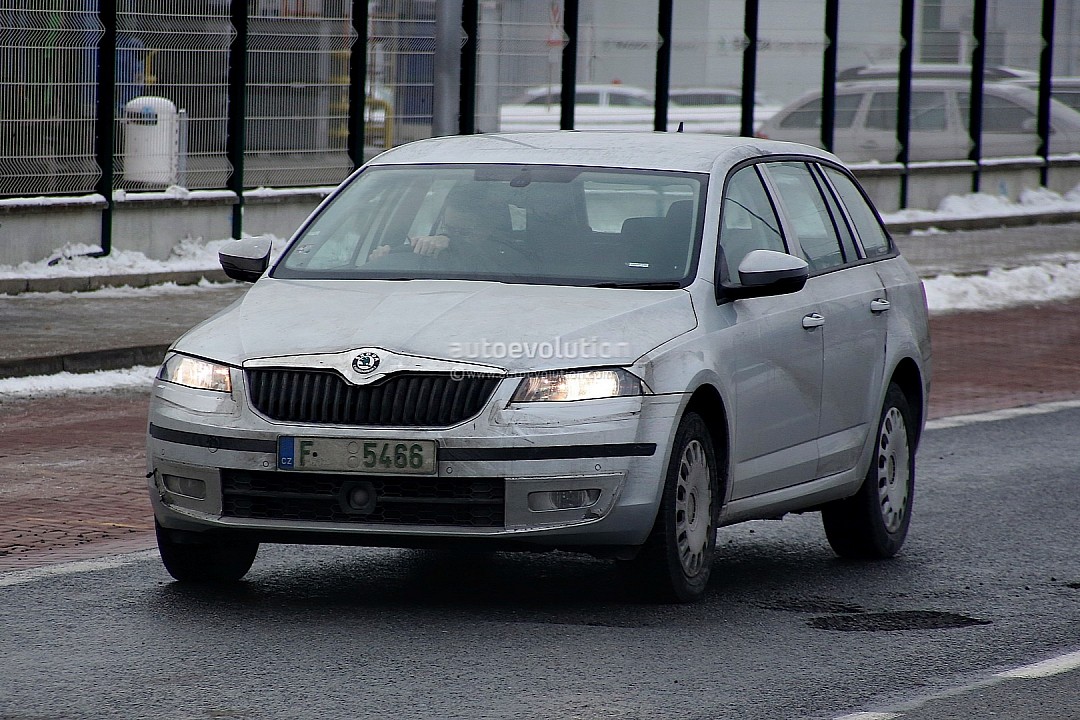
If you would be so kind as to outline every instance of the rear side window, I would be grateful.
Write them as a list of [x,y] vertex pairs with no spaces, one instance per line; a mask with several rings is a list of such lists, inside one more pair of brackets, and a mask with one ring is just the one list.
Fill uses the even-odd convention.
[[[913,92],[911,97],[910,126],[911,131],[944,131],[947,125],[946,96],[941,92]],[[873,129],[895,131],[897,126],[898,96],[896,92],[878,92],[873,95],[867,114],[866,126]]]
[[[996,95],[991,92],[985,92],[983,99],[983,110],[982,114],[983,132],[1015,133],[1020,134],[1035,132],[1037,116],[1034,111],[1018,104],[1010,99]],[[958,97],[965,130],[969,129],[970,111],[970,94],[961,92]]]
[[616,106],[645,107],[651,107],[652,105],[648,99],[637,96],[622,94],[613,92],[608,94],[609,105]]
[[825,172],[840,196],[856,229],[867,257],[873,257],[888,254],[892,251],[890,239],[861,191],[847,175],[827,166]]
[[[816,98],[805,103],[794,110],[781,120],[780,126],[784,128],[801,129],[816,129],[821,127],[822,103],[821,98]],[[862,94],[837,94],[835,101],[834,128],[843,129],[851,127],[863,96]]]

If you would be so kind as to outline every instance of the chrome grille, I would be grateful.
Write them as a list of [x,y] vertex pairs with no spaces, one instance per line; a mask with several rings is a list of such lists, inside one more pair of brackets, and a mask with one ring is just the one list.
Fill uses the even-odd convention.
[[479,413],[494,391],[500,378],[496,376],[479,376],[457,377],[449,374],[421,373],[398,374],[371,385],[351,385],[336,373],[328,371],[259,368],[245,370],[251,403],[261,413],[274,420],[323,424],[369,426],[444,427],[464,421]]
[[[455,479],[432,477],[348,475],[261,471],[222,470],[223,517],[292,521],[496,528],[504,527],[504,506],[505,482],[503,478],[467,478]],[[348,501],[348,492],[359,483],[370,486],[375,495],[374,505],[369,511],[359,512],[351,508]]]

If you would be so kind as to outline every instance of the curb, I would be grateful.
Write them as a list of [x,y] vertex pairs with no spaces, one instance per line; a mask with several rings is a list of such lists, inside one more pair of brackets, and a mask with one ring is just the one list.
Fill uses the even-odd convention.
[[169,283],[180,285],[192,285],[197,284],[204,279],[214,283],[234,282],[221,269],[208,270],[176,271],[114,275],[0,279],[0,295],[15,295],[27,292],[41,293],[54,292],[87,292],[112,287],[141,287]]
[[915,231],[927,230],[933,228],[944,231],[959,231],[1060,224],[1080,222],[1080,211],[1067,211],[979,217],[932,220],[899,221],[884,223],[891,234],[909,234]]
[[15,378],[43,375],[53,375],[61,372],[78,373],[87,373],[105,370],[116,370],[139,366],[155,366],[160,365],[170,345],[147,345],[67,354],[63,355],[7,360],[0,360],[0,379]]

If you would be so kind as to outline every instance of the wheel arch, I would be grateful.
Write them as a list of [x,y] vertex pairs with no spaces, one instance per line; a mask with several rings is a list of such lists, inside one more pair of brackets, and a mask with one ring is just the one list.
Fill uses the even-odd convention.
[[722,397],[714,386],[704,383],[694,391],[683,412],[695,412],[704,420],[712,440],[720,474],[719,481],[722,485],[720,492],[721,504],[726,502],[730,488],[730,464],[729,419],[727,410]]
[[890,383],[895,383],[902,391],[914,416],[913,423],[915,430],[915,440],[917,445],[924,423],[926,411],[926,399],[924,395],[924,381],[922,373],[917,363],[912,358],[908,357],[902,359],[895,368],[890,379]]

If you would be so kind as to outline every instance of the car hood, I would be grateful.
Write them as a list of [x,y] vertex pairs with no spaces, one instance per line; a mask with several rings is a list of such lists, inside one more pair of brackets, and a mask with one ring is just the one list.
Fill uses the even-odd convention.
[[372,348],[399,354],[488,365],[514,372],[605,365],[628,365],[657,346],[696,327],[697,321],[690,295],[686,290],[650,290],[504,284],[487,282],[423,280],[401,281],[304,281],[263,278],[232,306],[192,329],[175,344],[177,350],[235,365],[257,358],[336,353]]

